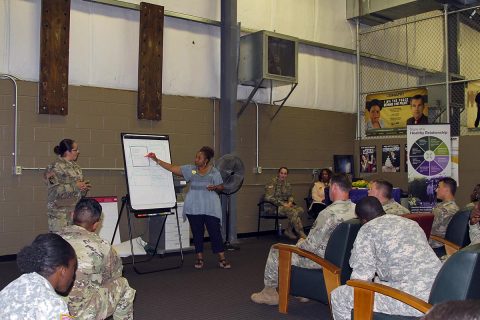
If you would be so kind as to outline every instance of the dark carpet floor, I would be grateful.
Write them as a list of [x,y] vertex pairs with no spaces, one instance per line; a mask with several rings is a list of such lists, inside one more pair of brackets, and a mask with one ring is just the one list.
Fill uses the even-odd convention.
[[[279,314],[277,306],[258,305],[250,301],[251,293],[261,290],[263,286],[263,273],[265,262],[270,245],[278,241],[276,237],[264,236],[258,239],[254,238],[242,239],[238,244],[240,250],[227,252],[227,259],[232,263],[232,269],[228,270],[220,269],[217,264],[217,257],[212,254],[208,245],[205,251],[205,265],[203,270],[197,270],[193,268],[195,258],[193,253],[185,254],[183,267],[176,269],[141,275],[136,274],[131,265],[124,265],[124,275],[129,281],[131,286],[137,290],[135,305],[135,319],[141,320],[152,319],[216,319],[220,320],[257,319],[330,319],[329,308],[323,304],[313,301],[302,303],[292,297],[290,301],[288,315]],[[18,273],[15,262],[0,262],[0,289],[17,277]],[[180,261],[178,255],[161,258],[155,258],[147,264],[137,264],[137,268],[141,270],[162,267],[174,266]]]

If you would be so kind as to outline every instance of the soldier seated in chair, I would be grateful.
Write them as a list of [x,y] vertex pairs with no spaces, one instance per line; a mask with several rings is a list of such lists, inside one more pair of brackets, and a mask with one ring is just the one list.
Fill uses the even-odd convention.
[[67,298],[68,306],[71,314],[79,319],[105,319],[112,315],[115,320],[127,320],[133,319],[133,303],[136,291],[130,287],[127,280],[122,275],[123,266],[120,258],[110,244],[98,236],[95,232],[99,225],[102,210],[101,206],[95,199],[83,199],[79,201],[73,214],[73,225],[67,226],[59,234],[72,245],[76,252],[78,260],[78,267],[73,288]]

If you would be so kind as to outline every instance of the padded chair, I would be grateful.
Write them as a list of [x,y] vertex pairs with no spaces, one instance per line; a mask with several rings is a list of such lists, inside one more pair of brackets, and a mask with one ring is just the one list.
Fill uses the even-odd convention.
[[[315,300],[329,305],[330,295],[331,291],[348,280],[352,271],[349,265],[349,261],[352,247],[361,226],[359,219],[353,219],[344,222],[337,226],[333,232],[328,242],[325,253],[325,258],[322,258],[310,252],[301,249],[295,246],[284,244],[276,244],[273,246],[279,250],[279,312],[283,313],[287,313],[288,309],[288,298],[289,294],[303,297]],[[303,268],[291,265],[292,252],[311,260],[322,266],[322,269],[311,269]]]
[[399,290],[380,284],[367,281],[357,280],[351,280],[347,281],[347,285],[354,287],[354,307],[353,312],[355,320],[376,319],[374,320],[395,319],[418,319],[415,317],[399,316],[373,312],[374,294],[379,293],[393,298],[409,305],[421,312],[425,313],[434,305],[445,301],[454,300],[480,299],[480,244],[476,244],[464,248],[452,255],[443,265],[436,277],[431,290],[428,302],[422,300]]
[[276,234],[279,234],[279,220],[286,219],[288,218],[285,216],[280,216],[279,213],[278,206],[273,203],[269,201],[263,200],[262,200],[257,204],[258,208],[258,215],[257,236],[258,236],[260,232],[260,223],[261,219],[271,219],[275,220],[275,230]]
[[445,238],[443,238],[433,235],[430,236],[430,239],[443,243],[445,246],[435,250],[437,255],[441,257],[446,254],[451,255],[460,249],[466,246],[470,243],[469,232],[469,220],[471,212],[471,209],[463,209],[455,214],[452,218],[447,227]]
[[402,217],[403,217],[416,221],[423,230],[425,232],[427,239],[430,237],[434,216],[434,214],[429,212],[423,212],[421,213],[410,213],[402,215]]

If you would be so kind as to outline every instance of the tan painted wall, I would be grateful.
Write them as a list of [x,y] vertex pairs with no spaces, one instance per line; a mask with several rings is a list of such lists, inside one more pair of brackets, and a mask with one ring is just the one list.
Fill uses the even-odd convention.
[[[19,96],[18,165],[29,168],[43,168],[55,158],[53,148],[63,138],[72,138],[78,142],[81,154],[78,163],[84,168],[123,168],[123,160],[120,141],[120,132],[169,134],[171,141],[171,151],[173,162],[179,164],[192,163],[195,153],[202,145],[213,145],[213,103],[212,99],[174,96],[164,96],[162,114],[163,120],[159,122],[136,120],[136,92],[132,91],[73,86],[69,87],[69,113],[67,117],[37,114],[37,83],[19,81]],[[262,167],[272,168],[284,165],[294,168],[318,168],[332,165],[332,154],[354,154],[355,115],[299,108],[284,107],[273,121],[269,120],[278,107],[260,106],[259,162]],[[43,183],[41,171],[24,170],[21,176],[12,176],[14,143],[13,128],[14,119],[13,100],[13,87],[9,81],[0,80],[0,255],[14,254],[38,234],[47,231],[46,206],[46,188]],[[237,150],[247,169],[245,183],[238,195],[237,206],[238,217],[237,224],[238,234],[256,231],[257,217],[256,204],[263,191],[263,185],[275,174],[275,170],[265,170],[259,175],[252,174],[255,163],[255,107],[250,104],[238,121]],[[90,196],[115,195],[121,197],[127,192],[124,174],[118,171],[98,171],[84,170],[84,174],[93,184]],[[290,180],[298,203],[304,206],[304,199],[311,181],[311,170],[291,170]],[[136,220],[136,232],[144,232],[145,220]],[[123,216],[121,227],[122,239],[126,238],[126,222]],[[218,121],[218,99],[216,105],[217,147],[219,142]],[[269,222],[261,224],[263,230],[271,229],[273,225]]]

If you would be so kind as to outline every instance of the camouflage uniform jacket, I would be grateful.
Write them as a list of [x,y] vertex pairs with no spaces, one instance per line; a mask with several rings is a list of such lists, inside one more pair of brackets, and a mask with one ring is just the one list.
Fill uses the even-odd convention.
[[67,207],[72,211],[74,207],[81,198],[87,194],[83,192],[77,187],[76,182],[84,179],[81,168],[76,162],[67,160],[64,158],[59,156],[56,160],[45,169],[44,176],[45,181],[48,187],[47,206],[48,210],[53,210]]
[[[74,285],[68,297],[68,304],[71,309],[73,304],[75,310],[81,310],[89,302],[90,298],[99,287],[103,287],[113,280],[121,277],[123,268],[121,260],[110,244],[98,236],[96,233],[88,231],[82,227],[76,225],[72,225],[65,228],[60,234],[63,238],[71,244],[77,254],[78,266]],[[73,315],[77,313],[72,310]]]
[[[294,200],[292,193],[292,188],[290,184],[286,181],[279,181],[278,177],[274,177],[265,187],[265,191],[264,200],[274,203],[278,207],[282,206],[284,202],[293,202]],[[273,211],[274,209],[270,206],[265,205],[265,209],[268,211]]]
[[390,199],[389,201],[382,205],[383,209],[384,209],[385,213],[389,214],[400,215],[407,214],[411,212],[393,199]]
[[290,184],[286,181],[279,181],[278,177],[274,177],[265,187],[265,194],[264,199],[273,203],[278,206],[281,206],[285,202],[293,202],[294,200],[292,194],[292,188]]
[[326,247],[331,234],[334,230],[341,222],[356,218],[355,211],[355,204],[350,200],[343,201],[338,199],[322,211],[322,214],[317,217],[306,239],[298,244],[299,248],[309,251],[323,258],[325,253]]
[[471,244],[475,244],[480,243],[480,223],[477,223],[473,225],[469,225],[469,232]]
[[407,292],[427,302],[434,279],[441,267],[441,262],[428,244],[425,233],[415,221],[393,215],[384,215],[368,222],[360,229],[353,246],[350,259],[350,265],[353,270],[350,278],[371,281],[375,276],[375,281]]
[[22,275],[4,288],[0,293],[0,319],[23,320],[23,319],[48,320],[57,319],[61,320],[66,319],[74,319],[69,316],[67,305],[59,295],[55,291],[49,281],[37,273],[33,272]]
[[[442,202],[438,204],[434,207],[432,211],[434,215],[434,218],[431,231],[431,234],[444,238],[445,236],[446,230],[449,223],[454,214],[458,212],[459,208],[453,199],[452,201],[448,201]],[[436,241],[429,240],[431,247],[434,248],[442,247],[444,245]]]

